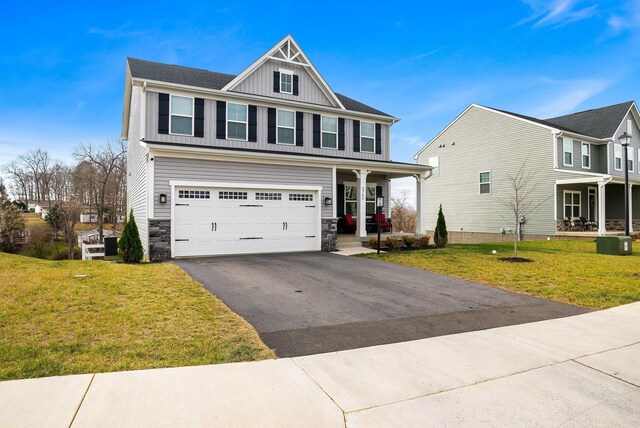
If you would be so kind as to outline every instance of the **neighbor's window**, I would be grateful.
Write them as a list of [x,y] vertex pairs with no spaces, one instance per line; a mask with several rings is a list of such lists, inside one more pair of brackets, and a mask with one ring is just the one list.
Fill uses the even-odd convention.
[[337,123],[338,121],[336,117],[326,116],[322,116],[321,121],[321,129],[322,133],[321,138],[321,148],[337,148]]
[[491,193],[491,173],[489,172],[480,172],[479,174],[480,194],[487,194]]
[[277,110],[277,144],[287,144],[292,145],[296,142],[294,140],[295,130],[295,116],[294,112],[290,111],[282,110]]
[[289,72],[285,72],[281,70],[280,71],[280,92],[283,93],[292,94],[293,90],[293,74]]
[[563,139],[563,165],[566,166],[573,166],[573,143],[571,140],[567,140]]
[[627,147],[627,156],[628,170],[631,172],[635,171],[634,170],[634,149],[631,147]]
[[375,124],[368,122],[361,122],[360,127],[361,140],[360,144],[360,148],[361,152],[369,152],[373,153],[375,150],[375,142],[374,144],[375,136]]
[[429,157],[428,160],[427,165],[431,166],[433,168],[432,172],[432,176],[437,178],[440,174],[439,173],[439,158],[440,157],[436,156],[434,157]]
[[193,122],[194,98],[171,95],[170,110],[170,134],[189,135],[189,136],[193,135]]
[[[350,214],[357,217],[357,198],[358,190],[357,185],[345,185],[345,214]],[[372,215],[375,213],[376,193],[376,184],[368,185],[366,189],[366,215]]]
[[248,106],[241,104],[227,103],[227,139],[240,140],[247,140],[247,110]]
[[586,143],[582,143],[582,168],[589,169],[591,168],[590,159],[591,145]]
[[619,144],[614,144],[614,169],[620,171],[622,170],[622,146]]
[[564,191],[564,209],[565,217],[571,218],[574,217],[581,217],[581,192],[577,191]]

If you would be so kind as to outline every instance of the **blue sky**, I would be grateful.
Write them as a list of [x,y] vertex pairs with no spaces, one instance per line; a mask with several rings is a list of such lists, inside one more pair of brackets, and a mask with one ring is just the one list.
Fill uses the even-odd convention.
[[[74,147],[81,142],[98,144],[119,138],[123,99],[125,58],[129,56],[237,74],[290,32],[333,89],[403,119],[392,129],[393,160],[410,162],[414,153],[472,102],[544,118],[638,98],[640,81],[640,1],[525,0],[393,3],[385,2],[308,2],[283,0],[278,2],[116,2],[44,2],[14,2],[3,7],[5,17],[0,32],[0,165],[32,147],[45,147],[57,158],[68,162]],[[410,182],[397,184],[396,189],[411,188]]]

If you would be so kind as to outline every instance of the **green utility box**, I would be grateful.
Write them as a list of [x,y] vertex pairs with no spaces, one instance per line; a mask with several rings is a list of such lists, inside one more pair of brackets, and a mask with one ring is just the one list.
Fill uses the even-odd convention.
[[601,254],[616,255],[632,255],[632,242],[631,237],[627,236],[604,236],[602,237],[596,237],[596,243],[597,253]]

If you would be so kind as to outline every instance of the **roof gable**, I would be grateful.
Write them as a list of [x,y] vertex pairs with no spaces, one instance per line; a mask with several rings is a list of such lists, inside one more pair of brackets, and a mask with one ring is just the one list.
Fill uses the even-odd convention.
[[634,101],[629,101],[622,103],[613,105],[584,111],[562,116],[546,119],[545,121],[559,127],[567,128],[584,135],[602,139],[609,138],[613,138],[616,131],[633,105]]

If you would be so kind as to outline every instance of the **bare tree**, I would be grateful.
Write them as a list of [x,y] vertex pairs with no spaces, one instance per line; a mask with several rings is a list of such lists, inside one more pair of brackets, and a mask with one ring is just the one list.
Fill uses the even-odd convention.
[[400,196],[391,198],[392,203],[391,212],[391,217],[393,221],[393,227],[395,231],[415,232],[417,217],[416,209],[408,203],[408,196],[406,192],[402,192]]
[[537,183],[534,181],[538,172],[534,170],[527,170],[528,156],[519,168],[515,175],[508,172],[506,173],[507,179],[511,189],[511,193],[509,197],[505,199],[499,198],[498,200],[507,208],[511,218],[502,217],[507,221],[514,221],[514,258],[517,258],[517,243],[520,238],[520,227],[526,217],[530,215],[552,197],[551,195],[544,198],[536,198],[535,192]]
[[68,252],[69,260],[73,260],[76,240],[75,226],[79,220],[82,212],[83,204],[76,200],[61,202],[59,208],[59,212],[62,222],[65,240],[68,246]]
[[26,204],[28,199],[32,199],[33,195],[29,192],[30,188],[30,180],[26,171],[21,163],[15,160],[3,166],[2,170],[8,177],[11,183],[11,192],[16,199],[23,200]]
[[80,144],[74,153],[76,160],[80,162],[86,162],[92,165],[97,173],[93,177],[96,190],[96,209],[98,218],[99,242],[103,242],[103,231],[104,215],[107,205],[107,194],[109,189],[109,185],[113,179],[114,172],[117,167],[119,160],[125,156],[126,150],[123,142],[119,140],[117,148],[110,141],[105,147],[97,148],[91,145]]

